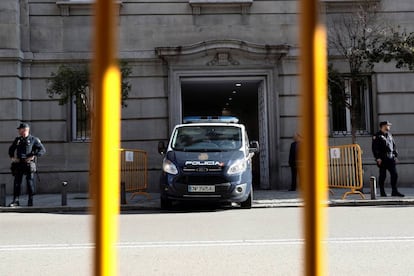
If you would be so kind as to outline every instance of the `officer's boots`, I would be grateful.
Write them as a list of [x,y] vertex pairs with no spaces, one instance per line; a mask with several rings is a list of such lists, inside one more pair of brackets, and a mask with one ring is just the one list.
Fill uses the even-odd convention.
[[385,191],[384,185],[380,185],[380,194],[382,197],[386,197],[387,195]]
[[28,206],[33,206],[33,196],[31,195],[29,195],[28,202]]
[[19,198],[17,197],[15,197],[11,203],[10,202],[9,207],[16,207],[20,206],[19,202]]
[[392,186],[392,194],[390,195],[394,196],[399,197],[404,197],[405,195],[400,193],[395,186]]

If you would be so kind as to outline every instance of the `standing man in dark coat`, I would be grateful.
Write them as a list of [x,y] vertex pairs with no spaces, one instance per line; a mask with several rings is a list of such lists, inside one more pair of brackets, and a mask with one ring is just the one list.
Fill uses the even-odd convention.
[[397,182],[398,176],[396,166],[398,154],[395,142],[390,132],[391,126],[392,124],[388,121],[384,121],[380,123],[380,130],[373,136],[372,147],[373,154],[376,160],[377,165],[379,168],[379,184],[381,196],[386,197],[387,195],[384,188],[384,184],[386,177],[386,173],[387,169],[390,173],[391,177],[392,196],[404,197],[404,195],[399,192],[397,188]]
[[28,206],[33,206],[33,196],[35,191],[34,182],[34,175],[36,168],[35,158],[43,155],[46,151],[39,138],[30,135],[30,126],[26,123],[21,123],[18,128],[19,136],[15,138],[12,144],[9,148],[9,156],[12,161],[12,173],[14,176],[14,180],[13,201],[10,203],[9,207],[15,207],[20,205],[19,200],[22,180],[24,175],[26,176],[26,180],[28,195]]
[[294,140],[291,144],[289,154],[289,165],[291,169],[291,186],[289,190],[290,191],[296,191],[297,179],[297,171],[298,165],[297,167],[298,162],[297,161],[298,153],[298,149],[301,138],[301,136],[299,133],[295,133],[294,137],[293,135],[293,140]]

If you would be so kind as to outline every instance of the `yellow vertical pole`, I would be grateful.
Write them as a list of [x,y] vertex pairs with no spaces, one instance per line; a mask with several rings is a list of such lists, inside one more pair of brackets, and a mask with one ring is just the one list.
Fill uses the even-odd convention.
[[319,7],[318,0],[301,0],[301,30],[300,34],[301,68],[301,91],[302,101],[301,130],[304,136],[300,152],[304,164],[301,174],[301,187],[304,199],[305,249],[305,271],[307,276],[326,275],[325,266],[325,255],[323,243],[325,232],[325,214],[324,207],[327,189],[327,106],[327,87],[326,38],[326,30],[318,21]]
[[94,253],[94,275],[117,275],[117,255],[116,244],[118,236],[118,228],[120,172],[120,126],[121,86],[119,69],[115,58],[116,52],[116,8],[114,0],[96,0],[95,4],[94,57],[92,72],[93,85],[92,102],[92,145],[90,162],[94,219],[95,248]]

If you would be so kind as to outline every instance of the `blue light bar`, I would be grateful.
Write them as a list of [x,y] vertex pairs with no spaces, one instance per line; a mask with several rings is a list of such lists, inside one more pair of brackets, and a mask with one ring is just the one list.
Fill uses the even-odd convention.
[[239,121],[240,120],[236,117],[232,116],[189,116],[183,118],[183,123],[187,124],[188,123],[209,123],[213,122],[220,123],[238,123]]

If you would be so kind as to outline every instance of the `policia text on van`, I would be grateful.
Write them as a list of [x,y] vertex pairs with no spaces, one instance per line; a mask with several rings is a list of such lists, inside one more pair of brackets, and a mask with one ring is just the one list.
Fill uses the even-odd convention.
[[198,200],[222,202],[239,202],[242,208],[251,208],[253,199],[252,178],[252,157],[258,150],[258,142],[254,141],[249,143],[248,137],[244,125],[238,123],[238,119],[234,117],[186,117],[183,125],[177,125],[174,129],[167,147],[160,141],[158,151],[164,155],[163,164],[163,172],[161,178],[161,208],[170,208],[172,201],[193,200]]

